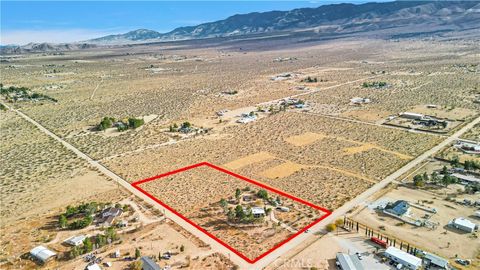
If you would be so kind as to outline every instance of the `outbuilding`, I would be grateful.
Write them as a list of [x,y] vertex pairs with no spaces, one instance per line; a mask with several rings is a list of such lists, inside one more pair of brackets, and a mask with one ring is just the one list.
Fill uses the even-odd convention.
[[422,264],[422,260],[419,258],[406,252],[394,247],[388,247],[384,253],[384,256],[399,264],[400,264],[404,267],[411,270],[415,270],[420,268]]
[[444,269],[449,269],[449,265],[448,260],[431,253],[425,253],[424,259],[425,265],[429,267],[433,266],[437,268]]
[[343,253],[337,253],[336,258],[336,263],[338,267],[342,270],[364,270],[364,268],[359,259],[357,255],[351,255]]
[[77,246],[81,245],[86,237],[85,235],[81,235],[77,236],[73,236],[65,240],[64,243],[65,243],[72,246]]
[[161,270],[160,266],[154,262],[151,258],[144,256],[145,257],[141,257],[142,266],[142,270]]
[[30,255],[36,260],[42,263],[44,263],[55,257],[56,257],[57,254],[54,252],[43,246],[37,246],[30,251]]
[[404,118],[416,120],[420,120],[424,118],[424,115],[422,114],[410,112],[404,112],[399,115]]
[[449,226],[466,232],[471,233],[473,232],[477,229],[477,225],[471,221],[465,218],[461,217],[457,218],[456,218],[449,222]]

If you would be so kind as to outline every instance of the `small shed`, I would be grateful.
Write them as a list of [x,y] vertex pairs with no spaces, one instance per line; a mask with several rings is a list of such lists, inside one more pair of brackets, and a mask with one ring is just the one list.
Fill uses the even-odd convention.
[[64,243],[65,243],[72,246],[77,246],[82,245],[84,240],[87,237],[84,235],[80,235],[78,236],[73,236],[65,240]]
[[54,252],[43,246],[37,246],[30,251],[30,255],[36,260],[41,261],[39,262],[44,263],[55,257],[56,257],[57,254]]

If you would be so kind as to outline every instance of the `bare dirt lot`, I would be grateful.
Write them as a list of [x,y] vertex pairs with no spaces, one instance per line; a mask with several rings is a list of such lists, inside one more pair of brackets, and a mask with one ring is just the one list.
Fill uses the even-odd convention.
[[[432,216],[430,220],[440,224],[438,228],[432,229],[405,224],[403,224],[397,219],[385,215],[379,214],[373,210],[367,207],[353,217],[356,220],[378,230],[382,226],[382,231],[388,234],[418,245],[422,248],[449,258],[453,258],[457,255],[463,257],[472,259],[476,258],[480,251],[480,245],[477,237],[472,234],[451,229],[446,226],[453,218],[464,217],[478,221],[473,216],[475,208],[461,205],[447,201],[441,191],[436,193],[408,188],[400,187],[384,195],[380,200],[387,200],[391,201],[404,200],[415,203],[424,201],[428,202],[426,206],[437,209],[437,213]],[[417,241],[420,237],[423,241]]]
[[[140,184],[139,187],[148,192],[196,224],[252,260],[274,247],[297,231],[303,228],[322,216],[326,213],[290,199],[274,192],[267,190],[269,199],[260,197],[256,194],[263,188],[206,166],[202,166]],[[249,208],[265,211],[259,218],[255,217],[250,221],[246,222],[234,220],[227,212],[232,212],[238,219],[238,213],[236,207],[244,207],[242,211],[247,212]],[[288,210],[283,212],[276,209],[277,201]],[[237,195],[237,190],[242,192]]]

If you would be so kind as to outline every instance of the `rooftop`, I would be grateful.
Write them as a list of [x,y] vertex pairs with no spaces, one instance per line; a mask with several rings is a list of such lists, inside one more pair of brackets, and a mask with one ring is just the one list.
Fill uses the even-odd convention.
[[387,254],[388,254],[393,257],[397,258],[402,261],[406,262],[412,265],[419,266],[421,265],[422,261],[421,259],[415,256],[401,250],[397,248],[393,247],[388,247],[385,252]]

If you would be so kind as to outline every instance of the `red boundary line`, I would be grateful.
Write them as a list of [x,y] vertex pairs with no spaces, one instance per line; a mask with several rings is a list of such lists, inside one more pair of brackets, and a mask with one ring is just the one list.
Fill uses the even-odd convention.
[[[200,162],[202,163],[195,164],[172,171],[138,181],[131,183],[132,186],[159,204],[184,220],[208,236],[240,257],[249,263],[253,264],[269,254],[316,224],[330,215],[332,212],[325,208],[316,205],[269,186],[230,171],[207,162]],[[202,166],[206,166],[235,177],[250,183],[261,187],[311,207],[326,213],[326,214],[321,217],[286,239],[276,245],[272,248],[253,260],[247,257],[236,250],[192,221],[181,214],[140,187],[139,185],[161,178],[199,167]]]

